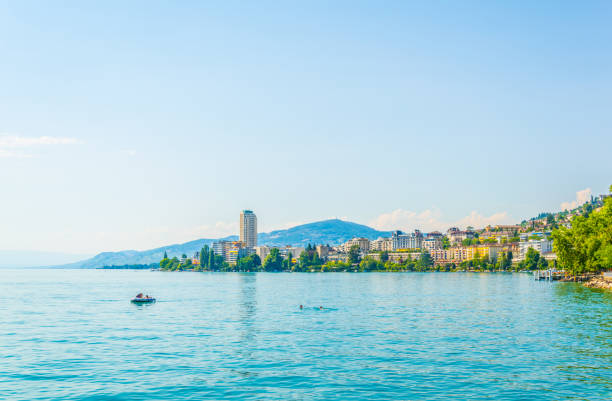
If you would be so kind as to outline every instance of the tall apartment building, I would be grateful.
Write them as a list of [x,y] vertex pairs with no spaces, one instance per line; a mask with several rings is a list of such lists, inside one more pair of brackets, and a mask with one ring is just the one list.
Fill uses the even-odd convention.
[[249,210],[243,210],[240,215],[240,241],[244,243],[246,247],[250,248],[254,248],[257,244],[257,218],[253,211]]

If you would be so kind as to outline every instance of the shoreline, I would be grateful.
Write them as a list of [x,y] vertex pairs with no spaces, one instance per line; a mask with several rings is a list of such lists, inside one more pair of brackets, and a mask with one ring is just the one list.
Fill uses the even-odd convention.
[[607,279],[601,274],[588,274],[586,275],[576,276],[565,279],[560,281],[569,282],[578,282],[587,288],[600,289],[612,291],[612,279]]
[[612,291],[612,280],[608,280],[602,275],[597,275],[590,278],[582,283],[585,287],[599,289],[607,290],[608,291]]

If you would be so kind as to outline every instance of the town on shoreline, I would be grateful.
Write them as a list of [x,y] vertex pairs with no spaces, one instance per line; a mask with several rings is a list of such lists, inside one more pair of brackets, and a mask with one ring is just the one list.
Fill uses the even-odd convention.
[[[463,230],[453,226],[444,233],[436,231],[425,233],[418,230],[408,234],[396,229],[389,237],[372,240],[365,238],[354,238],[342,244],[309,244],[305,247],[287,245],[282,247],[257,244],[257,217],[250,209],[240,213],[240,239],[236,241],[218,241],[209,246],[205,245],[191,257],[183,254],[181,258],[164,256],[158,268],[165,271],[308,272],[353,272],[498,271],[563,270],[568,278],[583,278],[612,268],[612,238],[606,238],[612,226],[612,198],[610,194],[594,197],[576,208],[555,213],[545,213],[516,225],[498,225],[481,228],[467,227]],[[594,240],[599,247],[591,246]]]

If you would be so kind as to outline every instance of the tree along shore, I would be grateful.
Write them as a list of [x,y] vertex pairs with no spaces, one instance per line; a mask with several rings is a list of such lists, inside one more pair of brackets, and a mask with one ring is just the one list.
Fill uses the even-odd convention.
[[184,254],[181,259],[164,257],[159,264],[160,269],[166,271],[214,271],[237,272],[403,272],[442,272],[465,271],[483,272],[506,271],[521,271],[548,268],[547,261],[534,251],[529,252],[525,260],[518,264],[512,264],[512,253],[502,254],[499,258],[492,260],[479,257],[456,264],[435,265],[429,253],[423,251],[417,260],[408,260],[402,263],[395,263],[390,261],[387,252],[381,252],[379,260],[370,257],[360,258],[358,247],[352,247],[348,253],[348,262],[333,261],[324,263],[317,254],[315,246],[308,245],[296,260],[290,255],[283,259],[278,249],[273,248],[263,262],[255,254],[239,259],[235,265],[228,265],[220,255],[215,255],[211,248],[205,246],[200,253],[200,263],[196,264]]
[[[609,282],[602,276],[602,272],[612,270],[612,197],[607,197],[602,207],[584,215],[574,217],[571,221],[571,228],[560,227],[552,231],[553,248],[557,255],[559,266],[569,274],[573,280],[582,282],[589,287],[593,287],[611,289]],[[612,192],[612,185],[609,190]]]

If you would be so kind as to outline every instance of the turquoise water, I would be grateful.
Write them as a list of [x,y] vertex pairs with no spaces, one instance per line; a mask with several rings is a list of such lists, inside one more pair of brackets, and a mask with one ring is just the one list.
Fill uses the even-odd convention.
[[[357,400],[458,399],[481,400],[612,399],[612,295],[572,284],[535,282],[526,274],[413,273],[401,274],[259,274],[76,270],[0,270],[0,399],[47,400],[198,400],[202,399]],[[158,297],[157,304],[136,306],[128,300],[141,290]]]

